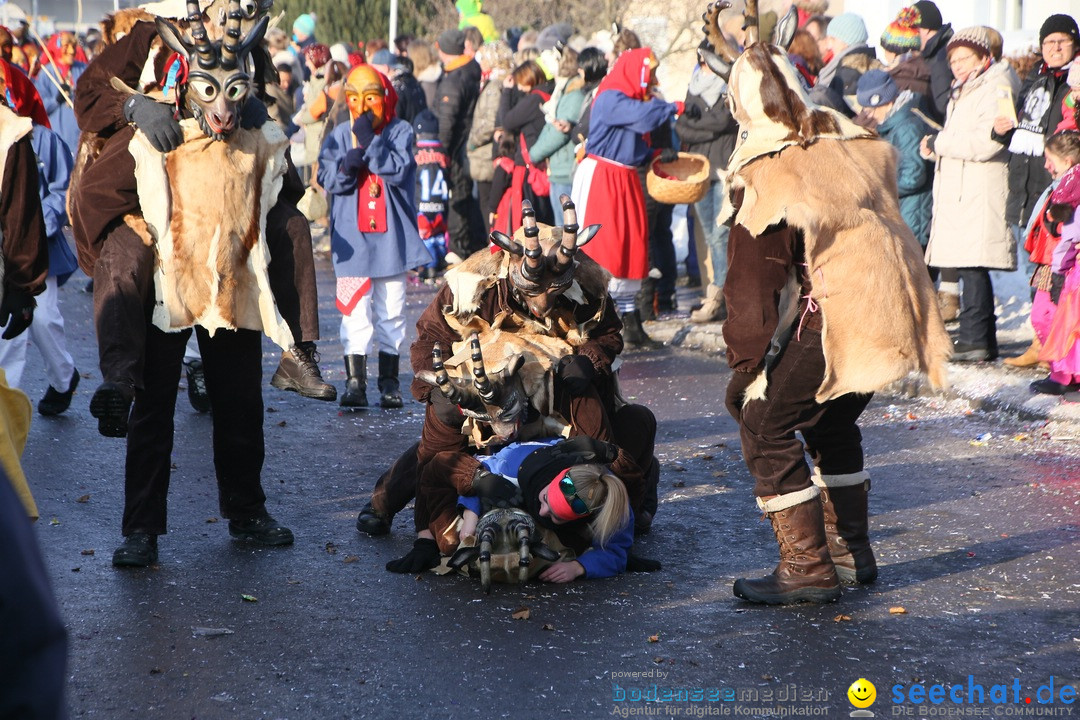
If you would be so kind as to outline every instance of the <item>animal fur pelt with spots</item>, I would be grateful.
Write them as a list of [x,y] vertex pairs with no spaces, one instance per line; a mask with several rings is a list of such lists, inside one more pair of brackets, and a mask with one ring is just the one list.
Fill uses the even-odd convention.
[[181,121],[185,142],[166,156],[154,149],[141,132],[136,132],[129,146],[136,163],[136,177],[143,216],[156,246],[154,325],[169,332],[199,324],[212,333],[219,328],[260,330],[283,348],[289,348],[294,337],[276,307],[267,276],[269,254],[265,239],[266,215],[277,199],[285,169],[286,137],[276,124],[267,121],[259,130],[238,129],[225,141],[212,141],[203,134],[195,120]]

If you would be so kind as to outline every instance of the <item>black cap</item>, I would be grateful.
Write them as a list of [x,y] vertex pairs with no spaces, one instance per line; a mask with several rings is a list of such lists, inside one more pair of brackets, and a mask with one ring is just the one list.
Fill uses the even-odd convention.
[[914,27],[935,31],[939,30],[943,27],[943,22],[941,14],[935,3],[929,0],[921,0],[915,3],[913,7],[918,11],[919,16],[918,21],[914,23]]
[[439,125],[438,120],[434,113],[429,109],[425,108],[415,116],[413,123],[414,129],[417,136],[437,136],[439,131]]

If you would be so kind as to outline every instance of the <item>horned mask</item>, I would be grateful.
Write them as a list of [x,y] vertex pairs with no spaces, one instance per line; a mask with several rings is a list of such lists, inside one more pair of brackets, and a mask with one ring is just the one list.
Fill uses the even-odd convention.
[[523,225],[510,237],[498,231],[492,231],[490,241],[511,255],[509,275],[515,299],[536,318],[545,319],[554,308],[557,300],[572,284],[577,263],[575,256],[579,248],[591,240],[600,229],[600,225],[590,225],[579,232],[575,207],[569,196],[564,194],[559,197],[563,212],[563,226],[553,226],[537,223],[532,205],[528,200],[522,202]]
[[[168,19],[160,17],[155,18],[159,34],[167,46],[180,56],[187,69],[187,78],[181,91],[181,100],[197,121],[205,134],[213,140],[222,140],[238,127],[240,112],[247,100],[251,89],[250,51],[261,41],[270,20],[264,15],[245,36],[242,31],[246,15],[240,0],[229,0],[222,40],[212,42],[209,37],[198,0],[187,0],[188,15],[186,19],[191,37],[189,42]],[[258,12],[260,5],[252,0],[248,0],[248,12]]]

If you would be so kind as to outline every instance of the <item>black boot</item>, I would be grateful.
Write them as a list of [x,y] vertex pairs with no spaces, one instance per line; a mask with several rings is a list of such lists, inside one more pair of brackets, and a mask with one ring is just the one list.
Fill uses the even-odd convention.
[[358,515],[356,525],[358,530],[374,537],[388,534],[391,530],[393,515],[387,515],[375,509],[370,500],[362,509]]
[[656,298],[658,281],[650,274],[642,280],[641,287],[635,297],[635,306],[640,315],[640,318],[647,321],[656,319]]
[[301,342],[291,347],[288,351],[283,353],[279,366],[271,380],[271,385],[276,388],[296,392],[305,397],[333,402],[337,396],[336,388],[323,380],[318,364],[319,356],[314,342]]
[[380,406],[384,408],[403,408],[403,401],[400,391],[400,385],[398,376],[400,355],[380,351],[378,356],[379,364],[378,386],[381,394],[380,401]]
[[868,495],[870,483],[868,479],[855,485],[834,487],[822,486],[820,498],[823,509],[826,534],[831,557],[841,582],[848,585],[874,583],[878,574],[877,566],[868,536]]
[[622,333],[624,342],[629,345],[646,348],[657,348],[662,346],[662,343],[653,340],[645,331],[642,324],[641,316],[638,310],[622,314],[621,318],[623,325],[623,329]]
[[340,399],[340,406],[348,408],[363,408],[368,406],[366,391],[367,372],[366,367],[366,355],[347,355],[344,360],[347,373],[346,389]]
[[135,393],[134,387],[123,382],[105,381],[97,389],[91,399],[89,408],[92,416],[98,419],[99,433],[104,436],[121,438],[127,436],[128,428],[128,422]]

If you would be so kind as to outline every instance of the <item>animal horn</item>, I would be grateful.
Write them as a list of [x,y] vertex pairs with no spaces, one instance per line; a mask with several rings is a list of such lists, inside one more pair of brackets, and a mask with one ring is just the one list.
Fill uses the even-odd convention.
[[743,27],[745,31],[744,47],[749,47],[758,42],[760,30],[759,29],[758,4],[757,0],[746,0],[746,8],[744,14],[744,23]]
[[[731,45],[721,30],[719,23],[719,16],[722,11],[730,7],[731,3],[726,0],[721,0],[709,4],[701,19],[706,23],[703,29],[707,41],[713,47],[714,52],[709,53],[730,66],[737,58],[739,54]],[[703,57],[708,61],[707,51],[702,50]],[[710,64],[715,73],[717,69]]]
[[200,5],[198,0],[187,0],[186,5],[188,14],[187,20],[194,43],[199,65],[202,69],[211,69],[217,66],[217,56],[210,44],[206,29],[203,23]]
[[543,252],[539,242],[539,229],[536,222],[534,208],[529,200],[522,200],[522,223],[524,239],[523,245],[524,259],[522,266],[522,273],[525,278],[533,282],[539,282],[543,275],[544,264],[543,259]]
[[480,552],[478,558],[478,563],[480,574],[482,588],[486,594],[490,594],[491,584],[491,557],[494,540],[495,530],[495,525],[487,525],[481,531],[479,537],[479,542]]
[[524,584],[528,579],[529,568],[531,563],[530,540],[531,532],[527,524],[522,522],[511,526],[509,529],[516,531],[519,548],[519,584]]
[[798,28],[798,14],[794,3],[785,15],[779,20],[774,29],[772,40],[772,44],[785,50],[788,50]]
[[575,206],[569,195],[561,194],[559,198],[563,211],[563,218],[562,235],[557,257],[557,271],[562,271],[573,262],[573,258],[577,250],[577,237],[579,228]]
[[221,48],[221,60],[222,68],[228,70],[235,69],[238,65],[237,56],[240,44],[241,32],[241,23],[243,16],[239,0],[230,0],[227,10],[227,18]]
[[470,337],[471,362],[474,379],[474,385],[480,396],[487,403],[492,403],[495,398],[495,390],[486,374],[480,342],[477,333],[473,332]]
[[432,350],[432,365],[435,376],[436,383],[443,395],[452,402],[460,404],[462,400],[462,393],[450,380],[444,364],[442,349],[440,343],[435,343]]
[[489,236],[489,241],[493,244],[507,252],[519,256],[523,254],[523,249],[520,243],[516,242],[513,238],[497,230],[493,230]]

